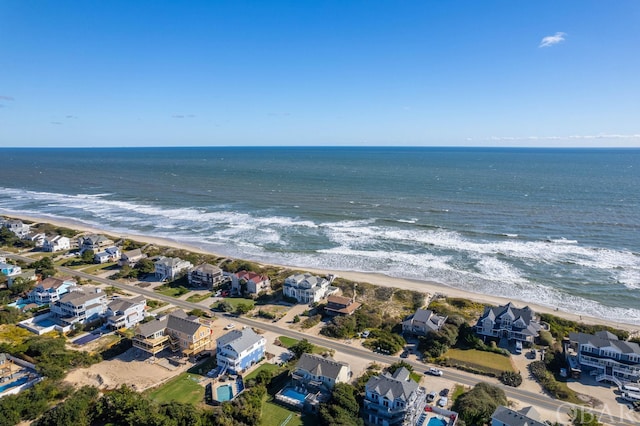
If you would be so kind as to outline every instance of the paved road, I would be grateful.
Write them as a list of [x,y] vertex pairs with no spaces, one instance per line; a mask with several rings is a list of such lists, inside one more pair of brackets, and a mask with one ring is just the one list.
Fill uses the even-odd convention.
[[[313,344],[329,348],[350,355],[382,363],[390,364],[400,360],[398,356],[392,356],[375,353],[331,339],[302,333],[280,326],[275,323],[262,322],[242,317],[234,317],[233,321],[245,325],[297,339],[306,339]],[[203,305],[177,299],[135,286],[108,279],[103,278],[65,267],[57,268],[63,273],[111,286],[133,293],[164,301],[186,310],[203,309]],[[504,385],[498,384],[508,398],[520,401],[525,405],[531,405],[559,413],[558,421],[563,422],[567,420],[567,413],[573,408],[586,408],[553,399],[545,395],[522,390]],[[640,422],[640,417],[620,403],[620,407],[614,407],[604,411],[590,410],[599,416],[602,423],[618,426],[637,426]],[[473,374],[451,369],[443,369],[447,378],[458,383],[468,386],[473,386],[483,379]],[[2,253],[7,257],[24,261],[29,263],[34,261],[28,257],[9,253]],[[425,371],[425,364],[413,361],[404,360],[414,367],[417,372]],[[621,410],[616,413],[612,410]]]

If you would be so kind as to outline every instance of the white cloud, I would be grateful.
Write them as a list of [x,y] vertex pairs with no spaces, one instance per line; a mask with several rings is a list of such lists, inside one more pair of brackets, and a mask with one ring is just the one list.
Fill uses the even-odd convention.
[[546,47],[550,47],[561,42],[565,40],[566,33],[562,32],[556,32],[555,34],[551,36],[547,36],[543,38],[539,45],[540,48]]

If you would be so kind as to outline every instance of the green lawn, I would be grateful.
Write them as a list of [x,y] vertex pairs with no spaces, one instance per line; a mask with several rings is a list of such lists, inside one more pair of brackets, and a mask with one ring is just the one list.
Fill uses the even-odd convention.
[[481,351],[473,349],[467,350],[453,349],[449,349],[443,356],[448,359],[448,365],[471,368],[498,375],[504,371],[515,371],[511,362],[510,357],[490,352]]
[[423,376],[415,371],[410,373],[410,378],[418,384]]
[[95,274],[100,272],[111,268],[117,264],[113,262],[109,263],[99,264],[92,265],[81,270],[84,272],[88,274]]
[[184,287],[180,286],[175,287],[171,287],[165,284],[154,289],[157,292],[166,296],[173,297],[177,298],[189,292],[189,290]]
[[224,298],[224,301],[230,304],[234,309],[235,310],[239,304],[246,304],[250,305],[252,310],[255,306],[255,302],[253,299],[247,298],[237,298],[227,297],[229,298]]
[[188,370],[188,373],[201,375],[202,376],[206,376],[206,374],[217,366],[216,358],[213,356],[207,358],[200,363],[195,365]]
[[272,402],[265,402],[262,409],[261,424],[265,426],[278,426],[283,425],[286,420],[286,426],[303,426],[303,422],[299,413],[297,412],[291,411],[283,407]]
[[148,393],[151,400],[159,404],[175,401],[183,403],[194,404],[201,403],[204,399],[204,387],[191,379],[199,378],[188,373],[184,373]]
[[[299,340],[284,336],[279,336],[278,339],[281,343],[283,347],[287,348],[287,349],[296,344],[300,341]],[[313,345],[313,349],[312,353],[317,354],[321,354],[325,353],[329,351],[327,348],[315,345]]]
[[210,292],[203,294],[194,294],[190,296],[185,300],[192,303],[197,303],[202,301],[212,296]]
[[269,363],[263,363],[257,368],[244,378],[246,382],[247,381],[250,380],[256,377],[260,371],[267,371],[272,373],[276,371],[280,368],[278,365]]

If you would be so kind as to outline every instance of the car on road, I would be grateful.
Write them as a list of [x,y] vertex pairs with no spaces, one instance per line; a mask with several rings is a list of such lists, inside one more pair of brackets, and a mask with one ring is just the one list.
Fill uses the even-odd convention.
[[442,370],[432,367],[431,368],[425,372],[428,374],[436,376],[442,376],[443,374]]
[[438,400],[437,405],[440,407],[445,407],[448,403],[448,398],[446,397],[442,397]]
[[433,391],[429,393],[426,398],[427,402],[432,402],[436,399],[437,395],[435,391]]
[[236,324],[230,323],[228,325],[223,328],[226,330],[230,330],[234,328]]

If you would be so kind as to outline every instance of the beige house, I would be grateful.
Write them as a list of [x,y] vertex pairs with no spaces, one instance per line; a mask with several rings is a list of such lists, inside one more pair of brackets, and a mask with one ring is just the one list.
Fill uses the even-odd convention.
[[163,317],[138,326],[133,341],[133,346],[154,356],[163,350],[168,348],[175,352],[180,352],[184,356],[191,356],[196,355],[206,349],[210,348],[212,332],[209,322],[194,316],[188,316],[183,310],[177,310]]

